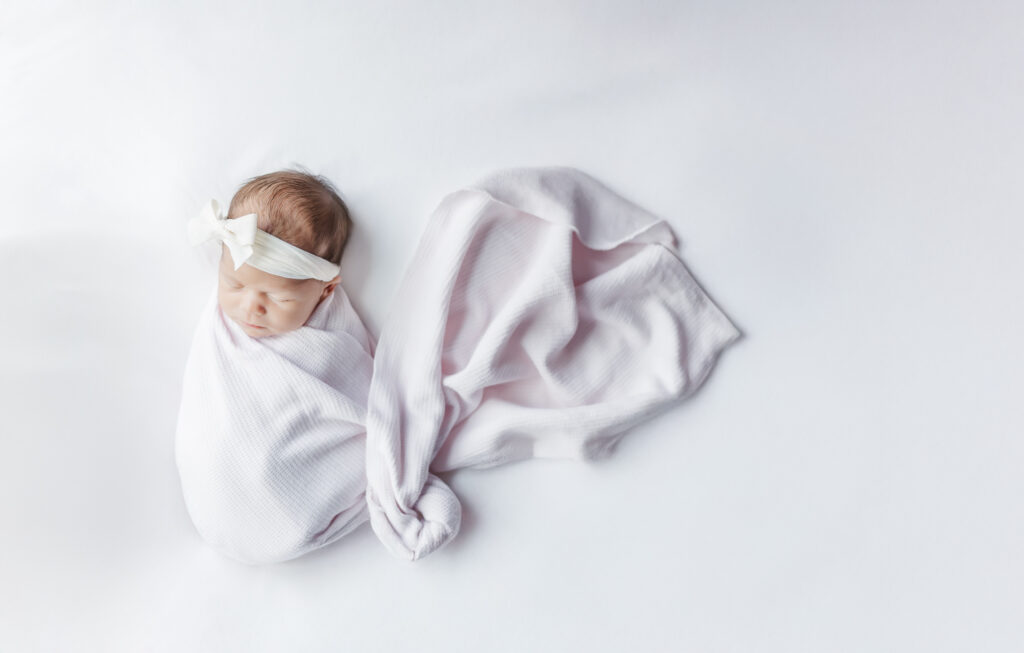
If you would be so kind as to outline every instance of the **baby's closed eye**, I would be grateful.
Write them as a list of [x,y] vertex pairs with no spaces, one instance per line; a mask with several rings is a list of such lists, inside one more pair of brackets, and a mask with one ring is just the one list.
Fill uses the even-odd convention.
[[[276,302],[282,303],[291,302],[295,300],[291,298],[277,296],[272,294],[268,294],[269,298]],[[226,284],[230,290],[239,290],[244,286],[228,282]]]

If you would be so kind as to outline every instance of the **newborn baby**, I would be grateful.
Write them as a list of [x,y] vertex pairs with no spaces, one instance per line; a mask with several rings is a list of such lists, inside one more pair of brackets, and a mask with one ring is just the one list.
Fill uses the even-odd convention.
[[[297,248],[338,266],[353,226],[347,207],[326,178],[295,171],[279,171],[256,177],[245,183],[234,195],[227,216],[231,220],[255,213],[257,228]],[[219,269],[219,306],[225,316],[238,324],[251,336],[257,338],[285,333],[304,325],[316,307],[335,290],[341,278],[337,275],[328,280],[280,276],[245,263],[237,266],[227,245],[223,243]]]
[[334,540],[368,519],[364,476],[366,403],[372,374],[374,342],[340,286],[340,260],[352,228],[345,204],[327,179],[289,169],[258,176],[241,185],[224,216],[214,200],[189,225],[189,240],[194,246],[219,239],[221,252],[216,283],[196,328],[186,367],[176,435],[176,459],[187,509],[199,533],[225,555],[250,563],[288,559]]

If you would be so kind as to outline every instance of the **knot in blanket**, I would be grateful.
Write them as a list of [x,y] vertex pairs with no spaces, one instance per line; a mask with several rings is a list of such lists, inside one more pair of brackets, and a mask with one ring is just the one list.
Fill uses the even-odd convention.
[[606,456],[626,431],[700,387],[721,352],[741,333],[695,281],[677,255],[675,237],[667,224],[575,168],[547,167],[502,170],[444,197],[430,218],[376,344],[339,286],[298,331],[254,340],[218,312],[215,292],[201,317],[187,363],[176,440],[176,457],[188,511],[201,535],[225,554],[251,564],[287,560],[329,544],[367,521],[383,545],[396,557],[417,561],[455,538],[462,518],[459,499],[437,474],[458,469],[490,467],[530,458],[594,459]]

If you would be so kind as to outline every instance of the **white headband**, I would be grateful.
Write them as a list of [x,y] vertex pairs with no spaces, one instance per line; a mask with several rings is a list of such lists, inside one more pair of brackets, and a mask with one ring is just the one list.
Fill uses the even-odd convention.
[[229,220],[221,211],[217,200],[211,199],[198,216],[188,222],[188,238],[191,245],[196,246],[212,239],[220,240],[228,247],[236,270],[244,263],[268,273],[291,279],[317,279],[328,282],[338,275],[340,266],[308,252],[257,228],[257,214],[252,213]]

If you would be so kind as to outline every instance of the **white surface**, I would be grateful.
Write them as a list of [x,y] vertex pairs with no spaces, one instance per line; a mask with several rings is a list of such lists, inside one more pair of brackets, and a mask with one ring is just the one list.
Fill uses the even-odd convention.
[[[0,4],[0,272],[3,276],[0,387],[5,455],[0,460],[0,651],[151,651],[1017,651],[1024,636],[1021,403],[1021,243],[1024,8],[1014,2],[654,3],[577,2],[220,4]],[[210,270],[185,243],[184,224],[211,195],[225,201],[245,177],[297,163],[336,181],[358,225],[342,268],[343,285],[376,334],[427,216],[444,194],[493,169],[519,165],[571,165],[585,170],[675,226],[690,271],[744,332],[694,398],[624,437],[614,458],[595,465],[540,460],[453,475],[451,483],[466,508],[462,533],[450,546],[417,563],[397,561],[363,528],[333,547],[283,565],[252,569],[219,557],[199,540],[183,508],[171,451],[180,375]]]

